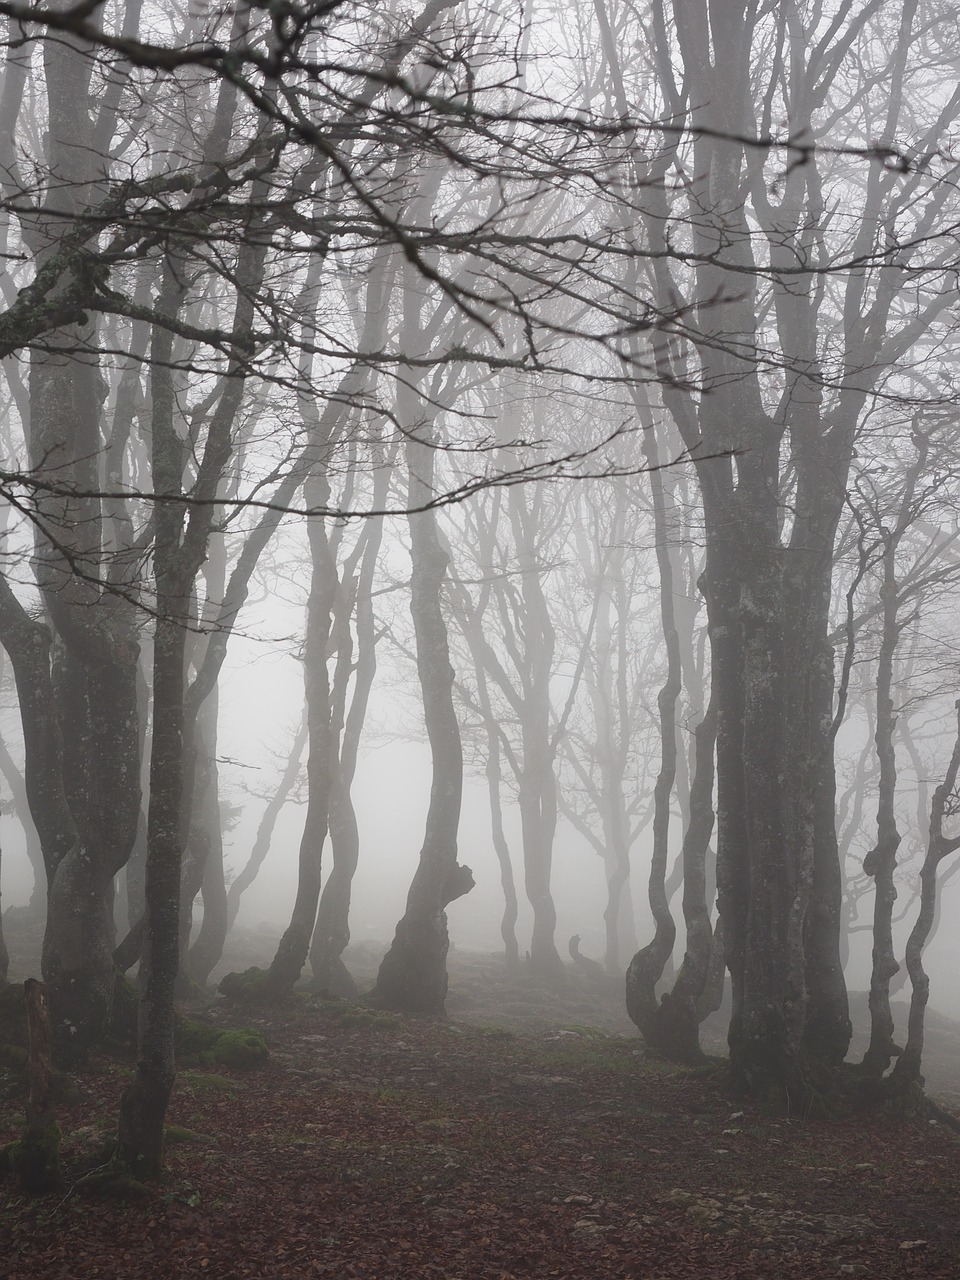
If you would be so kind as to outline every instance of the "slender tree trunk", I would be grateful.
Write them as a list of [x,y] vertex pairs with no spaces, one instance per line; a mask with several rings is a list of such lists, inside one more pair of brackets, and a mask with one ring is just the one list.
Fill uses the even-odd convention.
[[[504,945],[507,970],[515,973],[519,967],[519,946],[516,931],[518,915],[518,900],[511,856],[504,829],[501,790],[502,780],[500,746],[496,728],[488,717],[486,721],[487,757],[485,772],[487,783],[491,820],[491,833],[500,873],[501,887],[504,897],[504,909],[500,926],[500,932]],[[488,713],[490,709],[486,698]]]
[[[224,871],[223,835],[217,760],[213,753],[210,764],[210,774],[197,818],[204,827],[209,848],[204,864],[201,887],[203,918],[196,940],[187,953],[187,963],[191,977],[201,987],[205,986],[212,971],[220,961],[227,936],[227,895]],[[210,717],[215,721],[215,710]]]
[[957,780],[960,775],[960,702],[957,703],[957,735],[949,764],[942,783],[935,790],[931,806],[928,848],[920,874],[920,903],[917,918],[907,943],[906,963],[912,987],[906,1044],[893,1070],[890,1082],[891,1090],[903,1097],[919,1092],[923,1083],[921,1074],[925,1013],[929,997],[930,981],[923,964],[923,951],[932,930],[937,902],[937,874],[941,862],[960,847],[960,837],[946,837],[943,832],[945,816],[956,814],[958,806]]
[[269,851],[277,820],[292,791],[301,767],[302,756],[308,737],[307,717],[306,712],[292,744],[286,765],[276,790],[264,809],[247,863],[230,885],[227,894],[227,919],[228,933],[234,924],[243,894],[256,879]]
[[[307,958],[316,921],[321,885],[321,853],[328,831],[330,799],[337,756],[329,675],[327,665],[329,640],[338,585],[337,568],[322,519],[314,519],[309,526],[312,566],[304,655],[309,749],[307,768],[309,795],[298,865],[298,889],[292,914],[267,975],[261,997],[279,998],[289,993],[300,977]],[[325,477],[314,477],[311,505],[322,506],[329,500],[329,485]],[[220,988],[229,994],[229,989],[223,983]]]
[[716,949],[707,897],[706,860],[714,824],[713,794],[714,784],[714,760],[717,726],[716,707],[713,698],[694,734],[695,742],[694,768],[690,794],[688,822],[681,853],[683,872],[683,911],[686,930],[686,951],[672,991],[664,994],[655,1015],[654,1043],[670,1056],[681,1061],[696,1061],[700,1058],[699,1027],[703,1015],[701,1009],[711,974],[711,963]]
[[[352,668],[353,692],[343,725],[330,805],[330,823],[332,854],[332,870],[322,893],[311,948],[311,964],[317,984],[344,998],[355,998],[359,991],[341,958],[350,938],[349,917],[353,879],[359,862],[360,842],[356,815],[351,794],[361,737],[377,666],[376,647],[378,640],[372,593],[383,530],[382,520],[367,526],[355,592],[342,589],[340,601],[341,650],[338,656],[340,693],[337,702],[345,701],[348,677]],[[383,466],[374,486],[373,507],[384,506],[389,470]],[[351,610],[356,612],[356,660],[353,664],[349,638]]]
[[[473,887],[471,871],[457,862],[457,838],[461,805],[463,768],[462,747],[453,696],[454,673],[450,662],[446,621],[442,609],[441,592],[449,561],[437,534],[435,512],[428,510],[409,515],[412,565],[411,608],[416,640],[417,665],[431,754],[433,774],[424,840],[404,911],[392,943],[381,964],[371,998],[378,1006],[400,1012],[443,1014],[447,987],[446,959],[449,945],[445,907]],[[409,437],[406,448],[410,479],[409,504],[414,509],[433,493],[433,446]],[[413,421],[411,405],[404,420]]]
[[655,436],[652,429],[644,432],[644,454],[650,473],[659,579],[660,617],[667,659],[667,675],[658,697],[659,731],[661,750],[660,768],[654,790],[653,842],[649,882],[649,902],[655,925],[654,939],[631,959],[626,976],[626,1001],[628,1013],[648,1042],[655,1045],[660,1027],[657,1017],[656,987],[673,952],[676,930],[665,889],[671,804],[677,766],[677,708],[681,691],[681,655],[674,608],[674,577],[670,541],[672,522],[668,513]]
[[[174,995],[180,957],[181,882],[184,781],[183,776],[185,661],[190,589],[206,540],[193,549],[197,564],[184,563],[188,545],[181,546],[184,524],[183,508],[178,502],[158,503],[155,513],[154,552],[157,610],[153,650],[153,710],[142,948],[139,972],[137,1063],[134,1078],[122,1093],[115,1158],[117,1166],[141,1178],[159,1178],[162,1165],[164,1119],[176,1076],[174,1049]],[[172,335],[159,325],[154,331],[152,380],[153,482],[157,493],[181,494],[184,449],[175,428],[176,394],[172,369]],[[162,315],[177,316],[186,289],[176,264],[167,261],[159,306]]]
[[899,969],[894,952],[892,920],[897,894],[894,878],[900,841],[895,812],[897,769],[895,742],[896,719],[892,693],[894,656],[900,632],[897,616],[896,540],[887,534],[882,562],[882,631],[877,671],[875,740],[880,771],[877,822],[877,842],[864,859],[864,872],[873,878],[875,886],[872,963],[869,997],[871,1024],[870,1042],[862,1063],[864,1073],[878,1080],[886,1073],[892,1059],[899,1051],[893,1041],[894,1023],[890,1005],[890,982]]
[[23,1191],[30,1195],[47,1193],[61,1186],[60,1145],[61,1136],[54,1103],[52,1053],[52,1030],[45,986],[31,977],[24,984],[28,1039],[28,1069],[29,1093],[26,1108],[26,1124],[23,1136],[15,1149],[14,1165]]
[[[138,1060],[134,1078],[124,1091],[121,1101],[116,1157],[118,1164],[138,1177],[155,1179],[161,1173],[164,1121],[176,1074],[174,1051],[174,993],[180,954],[180,902],[183,715],[185,629],[179,616],[184,602],[176,577],[163,593],[158,588],[158,601],[163,603],[154,636],[153,717],[148,824],[148,849],[145,883],[145,922],[139,975]],[[173,527],[162,530],[160,517],[168,512],[160,507],[156,543],[158,585],[164,570],[162,560],[175,552],[181,512],[172,509]]]
[[557,820],[556,742],[551,731],[551,684],[556,637],[542,582],[543,567],[537,545],[537,519],[544,488],[537,484],[528,496],[521,485],[508,490],[507,501],[520,577],[520,593],[523,609],[523,668],[521,678],[520,724],[523,759],[517,777],[523,851],[525,892],[533,912],[529,967],[538,975],[552,981],[563,980],[565,969],[556,946],[556,909],[552,891],[553,850]]

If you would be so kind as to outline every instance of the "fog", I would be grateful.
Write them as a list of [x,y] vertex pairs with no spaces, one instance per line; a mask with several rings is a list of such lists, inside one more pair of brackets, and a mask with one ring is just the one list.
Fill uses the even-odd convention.
[[[159,979],[164,999],[140,1005],[167,1057],[156,1078],[171,1079],[174,981],[241,1003],[281,1003],[299,984],[356,999],[343,961],[348,935],[386,949],[368,1001],[391,1012],[444,1015],[449,948],[504,955],[503,971],[550,992],[587,973],[607,982],[652,1050],[695,1063],[703,1021],[729,1008],[731,1070],[748,1093],[807,1094],[810,1056],[832,1073],[849,1050],[848,989],[870,989],[871,1044],[862,1066],[880,1092],[920,1085],[925,951],[935,1007],[958,1014],[960,749],[956,711],[960,445],[956,301],[960,102],[950,5],[742,6],[725,30],[720,5],[473,7],[443,4],[334,5],[297,16],[260,8],[192,10],[187,46],[176,7],[129,8],[146,39],[114,38],[79,10],[35,22],[5,60],[0,139],[6,281],[0,421],[0,645],[3,651],[3,904],[16,909],[30,894],[27,855],[43,865],[48,894],[44,959],[60,1026],[101,1027],[115,965]],[[264,967],[229,973],[229,886],[243,871],[301,725],[310,743],[238,922],[264,936]],[[915,999],[907,1044],[893,1040],[890,996]],[[513,879],[517,921],[500,930]]]

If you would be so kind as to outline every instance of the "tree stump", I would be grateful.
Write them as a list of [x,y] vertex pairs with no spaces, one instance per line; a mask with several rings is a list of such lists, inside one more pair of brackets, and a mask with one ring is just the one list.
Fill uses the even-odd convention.
[[45,985],[36,979],[30,978],[23,985],[27,1013],[29,1094],[26,1106],[26,1126],[22,1144],[19,1175],[24,1191],[34,1195],[58,1187],[61,1180],[59,1153],[61,1133],[56,1117],[53,1096],[52,1032]]
[[26,1107],[26,1123],[22,1139],[7,1146],[0,1155],[0,1163],[16,1176],[24,1193],[31,1195],[42,1194],[60,1187],[61,1177],[59,1153],[61,1134],[56,1117],[53,1096],[52,1031],[45,987],[40,981],[30,978],[24,984],[28,1039],[28,1071],[29,1091]]

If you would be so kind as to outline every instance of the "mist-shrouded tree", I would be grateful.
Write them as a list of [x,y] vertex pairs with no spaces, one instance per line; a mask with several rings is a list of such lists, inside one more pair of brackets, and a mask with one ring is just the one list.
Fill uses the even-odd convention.
[[[449,946],[446,907],[473,887],[471,871],[456,860],[463,782],[463,750],[453,694],[454,675],[441,593],[448,570],[448,556],[439,536],[437,512],[427,509],[436,490],[436,456],[439,443],[436,410],[439,374],[428,382],[413,367],[397,387],[396,414],[405,436],[404,450],[407,476],[411,567],[410,600],[417,669],[432,765],[431,790],[419,860],[393,940],[382,961],[371,997],[375,1003],[390,1010],[442,1014],[447,990],[446,958]],[[442,298],[432,307],[424,307],[418,275],[405,263],[400,269],[403,340],[412,358],[423,357],[449,310],[448,299]],[[428,211],[439,186],[439,171],[429,171],[412,196],[415,205]]]
[[579,615],[595,612],[593,632],[587,651],[581,693],[561,745],[560,810],[602,858],[607,882],[604,962],[608,972],[622,974],[629,956],[636,950],[635,892],[631,878],[631,858],[653,814],[647,781],[653,747],[649,701],[650,680],[661,663],[660,647],[645,625],[649,603],[649,558],[646,552],[648,525],[641,507],[633,500],[632,482],[622,481],[609,486],[585,488],[579,496],[578,515],[573,524],[577,571],[583,577],[578,594],[569,593]]
[[[693,457],[729,452],[697,463],[704,516],[707,560],[704,577],[718,718],[719,905],[733,990],[730,1048],[734,1076],[744,1087],[795,1102],[805,1096],[812,1063],[833,1069],[844,1057],[851,1032],[839,952],[841,884],[834,819],[833,713],[834,659],[829,637],[834,546],[852,457],[865,416],[879,397],[916,391],[900,370],[932,353],[933,334],[944,334],[953,248],[937,232],[950,221],[952,161],[936,157],[937,142],[954,119],[960,98],[920,89],[936,80],[939,51],[915,5],[849,7],[832,18],[799,2],[765,12],[752,5],[677,4],[656,13],[649,71],[657,76],[654,114],[665,123],[661,144],[624,154],[626,196],[640,211],[658,297],[687,305],[686,321],[652,340],[663,376],[662,401]],[[856,161],[842,150],[878,133],[891,147],[904,138],[924,162]],[[782,121],[790,138],[809,140],[812,149],[792,163],[765,141]]]

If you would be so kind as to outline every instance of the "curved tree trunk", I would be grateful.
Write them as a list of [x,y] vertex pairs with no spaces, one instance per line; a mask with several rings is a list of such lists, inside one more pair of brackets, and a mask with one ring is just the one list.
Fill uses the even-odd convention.
[[272,837],[279,815],[288,799],[300,772],[302,757],[308,735],[307,717],[305,713],[301,724],[297,731],[282,775],[275,792],[268,802],[261,817],[247,863],[230,885],[227,894],[227,930],[232,929],[240,906],[242,895],[256,879],[269,851]]
[[649,901],[655,925],[654,939],[633,957],[626,973],[626,1002],[629,1015],[649,1043],[657,1048],[663,1018],[658,1019],[656,987],[673,952],[676,930],[665,889],[671,802],[677,766],[677,708],[681,691],[681,654],[674,609],[674,577],[670,542],[671,526],[659,463],[659,452],[652,427],[644,432],[644,454],[650,473],[659,579],[660,616],[667,659],[667,675],[658,697],[661,764],[654,790],[653,843],[649,881]]
[[[359,862],[360,841],[356,815],[351,794],[361,738],[377,666],[376,647],[378,639],[372,594],[384,523],[379,519],[368,522],[365,530],[355,591],[342,590],[339,602],[341,639],[338,649],[338,667],[340,674],[339,714],[343,725],[330,802],[331,872],[321,896],[309,959],[317,986],[343,998],[356,998],[359,992],[341,957],[350,939],[350,909],[353,879]],[[375,509],[385,505],[390,469],[383,465],[376,476],[372,504]],[[351,671],[354,679],[349,711],[344,715],[342,708]],[[350,635],[351,613],[356,613],[356,659],[354,663]]]
[[878,1079],[882,1077],[899,1050],[894,1043],[894,1022],[890,1004],[890,982],[899,969],[894,952],[892,920],[897,894],[894,878],[900,841],[895,812],[897,767],[894,737],[896,725],[892,693],[894,656],[900,631],[897,619],[897,587],[895,567],[896,539],[887,535],[882,562],[883,580],[882,584],[883,622],[877,673],[875,739],[880,770],[877,821],[877,842],[864,859],[863,870],[875,880],[872,963],[869,997],[871,1024],[870,1042],[861,1065],[866,1075]]
[[[187,953],[186,962],[189,975],[200,987],[205,986],[211,973],[221,958],[227,934],[227,903],[224,867],[223,834],[219,787],[219,777],[214,738],[213,751],[206,745],[205,750],[210,752],[209,772],[202,799],[195,807],[195,822],[204,829],[208,849],[204,860],[201,887],[203,918],[195,941]],[[216,735],[217,699],[214,693],[208,701],[214,704],[209,713],[208,729]]]
[[[309,795],[299,857],[297,894],[289,923],[279,943],[258,998],[280,998],[289,993],[299,979],[306,962],[315,925],[321,886],[321,854],[328,830],[330,800],[337,757],[328,666],[328,648],[338,583],[337,570],[323,518],[314,518],[309,525],[312,571],[304,652],[309,749],[307,767]],[[323,508],[329,500],[329,482],[316,476],[311,484],[310,505]],[[220,988],[229,995],[233,986],[226,978]]]
[[[699,1025],[705,1015],[704,1004],[710,1004],[711,965],[718,950],[711,923],[707,897],[706,860],[715,817],[713,808],[714,762],[717,726],[716,704],[712,700],[694,733],[695,745],[694,766],[689,805],[689,818],[681,853],[683,872],[683,911],[686,929],[686,951],[672,991],[664,994],[654,1016],[653,1040],[661,1050],[679,1061],[696,1061],[700,1058]],[[722,987],[723,968],[721,955],[720,982]]]
[[[445,907],[473,887],[472,873],[457,862],[457,842],[462,792],[463,764],[460,731],[453,699],[454,672],[450,662],[446,622],[441,604],[441,592],[449,560],[437,534],[435,512],[425,509],[409,516],[412,566],[411,608],[416,640],[417,664],[433,770],[425,833],[418,864],[393,941],[381,964],[371,1000],[380,1007],[400,1012],[443,1014],[447,988],[446,960],[449,944]],[[410,482],[408,504],[415,509],[432,496],[433,447],[410,436],[406,446]],[[408,405],[404,421],[413,421],[412,406]]]
[[907,1041],[890,1077],[890,1090],[904,1098],[921,1088],[923,1082],[921,1072],[925,1014],[929,996],[930,981],[923,965],[923,951],[932,929],[937,903],[937,874],[941,862],[960,847],[960,836],[946,837],[942,831],[946,815],[956,813],[958,806],[957,781],[960,774],[960,702],[957,703],[957,733],[950,761],[942,783],[935,790],[931,806],[928,848],[920,874],[921,893],[917,918],[907,943],[906,962],[912,985]]
[[[516,927],[518,916],[518,899],[511,855],[504,828],[503,819],[501,786],[502,780],[500,746],[496,728],[492,721],[492,714],[485,720],[487,743],[487,759],[485,771],[491,819],[491,834],[500,872],[501,887],[504,897],[504,910],[501,918],[500,931],[504,946],[507,971],[516,972],[519,968],[520,959]],[[484,689],[483,697],[486,702],[486,711],[490,712],[489,702]],[[481,673],[478,667],[478,680]]]
[[556,739],[551,730],[551,683],[557,637],[541,581],[544,570],[537,543],[538,514],[544,491],[542,484],[532,485],[529,497],[521,485],[508,489],[507,502],[520,578],[520,593],[523,609],[523,662],[520,710],[522,761],[517,773],[518,803],[521,819],[525,892],[534,914],[529,957],[532,972],[551,981],[563,980],[565,969],[556,946],[556,909],[552,892],[553,850],[557,821]]

